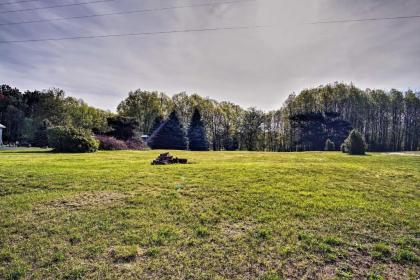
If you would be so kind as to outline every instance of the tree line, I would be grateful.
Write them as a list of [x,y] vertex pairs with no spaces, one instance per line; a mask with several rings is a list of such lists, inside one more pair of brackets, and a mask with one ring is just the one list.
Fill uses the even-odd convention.
[[133,91],[118,105],[116,114],[91,107],[82,101],[71,97],[66,97],[62,90],[56,89],[41,91],[27,91],[23,93],[16,89],[3,84],[0,93],[0,123],[7,126],[4,135],[4,142],[20,141],[36,145],[38,135],[48,126],[66,125],[90,130],[97,134],[105,134],[111,129],[109,120],[116,117],[135,121],[137,133],[151,135],[175,110],[181,125],[187,134],[195,109],[201,113],[202,121],[210,149],[215,150],[286,151],[323,150],[328,139],[338,151],[352,129],[359,131],[364,137],[370,151],[389,151],[420,150],[420,93],[409,90],[405,92],[394,90],[362,90],[351,84],[337,83],[304,90],[298,94],[291,94],[280,109],[267,112],[254,108],[245,109],[234,103],[225,101],[220,102],[194,94],[180,93],[170,97],[164,93],[139,90]]

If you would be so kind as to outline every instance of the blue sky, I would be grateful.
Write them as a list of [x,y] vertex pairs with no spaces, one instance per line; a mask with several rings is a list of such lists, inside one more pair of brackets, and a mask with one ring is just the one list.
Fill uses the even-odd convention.
[[[323,20],[420,15],[420,2],[416,0],[373,0],[334,1],[330,0],[258,0],[249,2],[170,10],[158,12],[17,25],[0,25],[0,41],[161,31],[247,25],[273,25],[270,28],[128,37],[6,44],[0,44],[0,82],[26,90],[56,87],[64,89],[68,95],[76,96],[97,107],[113,110],[130,90],[138,89],[163,91],[170,95],[180,92],[196,93],[219,100],[229,100],[245,107],[254,106],[267,110],[279,108],[289,94],[305,88],[336,81],[352,82],[359,87],[380,88],[420,89],[420,19],[312,25],[302,23]],[[204,3],[216,3],[224,0],[115,0],[104,3],[21,12],[5,13],[0,14],[0,23],[84,15]],[[80,2],[88,2],[93,0],[40,0],[17,4],[0,6],[0,12]]]

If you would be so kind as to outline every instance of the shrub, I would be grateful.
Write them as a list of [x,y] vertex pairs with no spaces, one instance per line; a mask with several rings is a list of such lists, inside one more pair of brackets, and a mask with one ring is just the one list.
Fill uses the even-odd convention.
[[98,141],[93,138],[90,132],[86,130],[73,128],[74,127],[56,126],[58,127],[49,128],[47,132],[48,134],[48,141],[49,145],[53,148],[55,152],[81,153],[90,152],[94,152],[98,150],[99,145]]
[[335,146],[334,142],[333,142],[329,139],[327,139],[325,143],[325,145],[324,150],[327,151],[335,151]]
[[124,143],[127,145],[128,149],[133,150],[143,150],[149,147],[147,145],[143,140],[135,138],[132,138],[128,140]]
[[127,150],[128,148],[127,144],[124,141],[116,139],[116,138],[108,136],[102,135],[98,135],[94,137],[99,141],[99,149],[102,150]]
[[342,143],[340,147],[340,150],[344,153],[348,152],[347,151],[347,149],[345,143]]
[[345,145],[348,153],[354,155],[364,155],[366,151],[366,144],[362,134],[355,130],[352,130],[349,135],[345,141]]

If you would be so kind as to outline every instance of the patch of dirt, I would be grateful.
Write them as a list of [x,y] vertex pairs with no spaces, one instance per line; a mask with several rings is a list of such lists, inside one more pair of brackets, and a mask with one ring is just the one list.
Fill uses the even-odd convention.
[[44,204],[46,206],[58,208],[76,209],[89,207],[93,206],[104,205],[110,206],[109,205],[115,204],[120,201],[127,197],[127,195],[120,193],[108,191],[98,191],[94,192],[86,192],[80,193],[74,196],[55,200]]
[[349,271],[349,274],[352,275],[352,279],[367,279],[369,274],[375,272],[380,274],[384,279],[397,280],[409,279],[407,272],[403,265],[393,262],[390,260],[385,261],[375,260],[369,255],[356,250],[350,250],[347,256],[338,260],[333,263],[325,263],[323,266],[321,260],[298,260],[291,262],[287,262],[283,268],[284,273],[283,275],[285,279],[336,279],[339,275],[340,271]]

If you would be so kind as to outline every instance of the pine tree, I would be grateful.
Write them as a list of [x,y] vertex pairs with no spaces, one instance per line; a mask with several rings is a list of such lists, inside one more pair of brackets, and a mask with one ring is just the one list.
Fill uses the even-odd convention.
[[149,132],[149,135],[152,135],[161,125],[164,121],[164,117],[162,115],[158,115],[154,120],[154,122],[152,127]]
[[366,151],[366,144],[362,134],[355,130],[352,130],[349,135],[345,141],[345,146],[348,153],[354,155],[364,155]]
[[170,114],[168,119],[163,123],[160,126],[152,135],[149,139],[148,142],[149,147],[153,149],[162,149],[187,150],[187,140],[181,124],[177,115],[175,111]]
[[189,145],[189,149],[192,151],[208,151],[209,149],[209,144],[207,139],[206,134],[199,110],[196,108],[194,111],[189,128],[188,133]]

